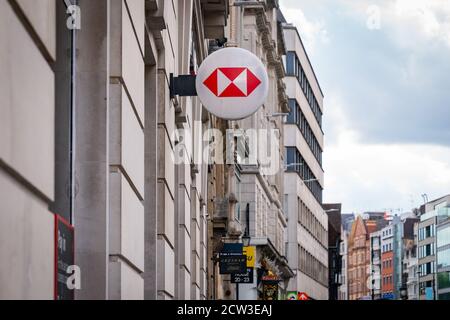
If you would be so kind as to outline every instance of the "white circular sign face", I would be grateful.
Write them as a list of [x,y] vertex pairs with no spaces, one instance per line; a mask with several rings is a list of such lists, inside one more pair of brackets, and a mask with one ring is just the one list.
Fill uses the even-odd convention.
[[254,113],[265,103],[268,93],[268,77],[266,69],[258,57],[249,51],[241,48],[225,48],[217,51],[206,58],[199,68],[196,79],[196,88],[199,99],[208,111],[220,118],[228,120],[239,120],[248,117]]

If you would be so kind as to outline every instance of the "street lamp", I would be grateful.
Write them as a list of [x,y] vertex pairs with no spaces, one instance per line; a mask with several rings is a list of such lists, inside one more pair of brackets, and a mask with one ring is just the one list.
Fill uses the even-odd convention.
[[332,209],[324,210],[325,214],[326,213],[332,212],[339,211],[339,209],[334,209],[336,208]]
[[403,285],[400,289],[400,296],[402,300],[407,300],[408,296],[407,294],[407,290]]
[[372,291],[371,289],[372,297],[372,301],[375,300],[375,270],[373,269],[373,265],[372,268]]
[[274,113],[272,114],[266,114],[266,116],[268,119],[271,118],[280,117],[284,117],[289,116],[289,113]]

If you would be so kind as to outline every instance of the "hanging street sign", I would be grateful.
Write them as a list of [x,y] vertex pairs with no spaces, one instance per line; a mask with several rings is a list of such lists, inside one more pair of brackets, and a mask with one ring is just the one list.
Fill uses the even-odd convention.
[[245,273],[246,271],[246,267],[247,259],[245,255],[243,255],[243,243],[224,243],[221,252],[219,252],[219,264],[220,274],[224,274]]
[[220,274],[228,274],[245,273],[247,269],[246,266],[246,256],[242,255],[236,255],[224,254],[220,253],[219,256],[219,264]]
[[256,247],[254,246],[245,246],[247,247],[243,247],[243,254],[246,255],[247,259],[247,267],[250,268],[254,268],[255,266],[255,255]]
[[226,48],[216,51],[205,59],[199,68],[196,78],[196,91],[200,100],[207,110],[218,117],[227,120],[238,120],[246,118],[250,116],[254,113],[265,103],[268,93],[268,78],[267,71],[265,67],[258,57],[249,51],[241,48]]
[[263,300],[278,300],[279,291],[279,287],[277,282],[263,282]]
[[223,254],[227,253],[232,254],[239,255],[243,254],[243,244],[241,243],[224,243],[221,252]]
[[254,268],[247,268],[245,273],[236,273],[231,275],[231,283],[244,283],[248,284],[253,283],[254,273]]

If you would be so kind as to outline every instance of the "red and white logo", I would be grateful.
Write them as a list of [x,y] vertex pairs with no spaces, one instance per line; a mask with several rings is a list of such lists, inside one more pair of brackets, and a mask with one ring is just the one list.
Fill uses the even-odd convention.
[[196,78],[196,88],[198,97],[205,108],[212,114],[219,118],[229,120],[238,120],[246,118],[255,113],[266,101],[269,89],[269,83],[267,69],[263,64],[259,58],[249,51],[241,48],[230,47],[218,50],[211,54],[203,61],[198,70]]
[[222,98],[237,97],[247,97],[253,93],[257,87],[261,84],[261,80],[256,77],[248,68],[240,67],[228,67],[224,68],[218,68],[202,83],[215,95]]
[[298,295],[298,296],[297,300],[306,301],[306,300],[310,300],[309,296],[307,294],[303,292],[299,292]]

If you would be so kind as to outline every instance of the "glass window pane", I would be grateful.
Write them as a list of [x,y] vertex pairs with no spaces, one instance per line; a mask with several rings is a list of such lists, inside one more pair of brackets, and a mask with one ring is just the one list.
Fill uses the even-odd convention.
[[443,229],[438,230],[437,235],[437,247],[439,248],[443,246],[448,245],[450,244],[450,226]]
[[295,75],[294,65],[295,61],[295,53],[291,51],[287,53],[286,62],[287,71],[287,75],[291,76],[294,75]]

